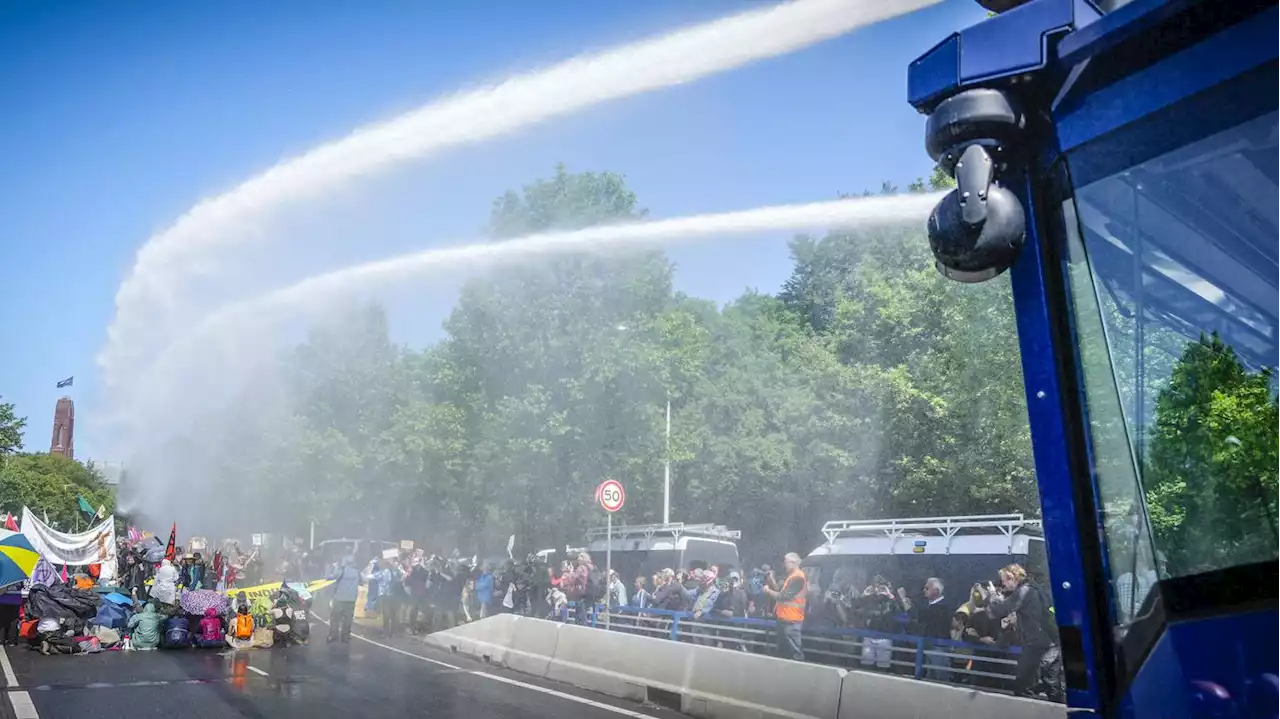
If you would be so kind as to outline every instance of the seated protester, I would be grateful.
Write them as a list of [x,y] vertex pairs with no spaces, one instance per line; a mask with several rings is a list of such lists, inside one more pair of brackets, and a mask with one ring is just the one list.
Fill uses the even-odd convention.
[[252,645],[255,623],[250,611],[250,606],[246,603],[238,606],[235,614],[229,625],[226,640],[229,645],[236,649],[248,648]]
[[273,621],[272,626],[274,633],[274,643],[278,645],[284,644],[297,643],[297,638],[293,631],[293,623],[294,611],[287,596],[282,593],[277,599],[270,613]]
[[153,650],[159,646],[161,639],[161,628],[163,627],[165,618],[156,611],[155,603],[147,603],[141,613],[136,614],[129,619],[127,626],[132,647],[137,650]]
[[175,616],[169,618],[165,625],[165,630],[162,642],[162,648],[170,649],[187,648],[191,646],[191,636],[187,619],[182,616]]
[[199,628],[200,632],[196,644],[203,648],[218,648],[224,646],[224,634],[223,621],[218,615],[216,609],[210,607],[205,610],[205,615],[200,621]]
[[309,602],[300,600],[295,594],[292,600],[292,619],[291,626],[294,639],[297,643],[306,644],[309,639]]

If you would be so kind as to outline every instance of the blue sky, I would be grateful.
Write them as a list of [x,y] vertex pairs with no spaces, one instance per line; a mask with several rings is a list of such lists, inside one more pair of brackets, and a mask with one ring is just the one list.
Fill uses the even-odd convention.
[[[371,121],[422,105],[441,94],[620,42],[761,5],[764,0],[579,0],[339,3],[335,2],[102,3],[17,0],[0,8],[0,106],[6,109],[0,140],[0,325],[4,332],[0,395],[28,417],[27,449],[43,450],[51,425],[57,380],[75,375],[78,456],[112,459],[110,448],[96,443],[91,417],[98,381],[94,360],[114,311],[114,295],[140,244],[204,196],[226,189],[277,161]],[[920,118],[904,103],[906,63],[951,31],[980,21],[984,11],[970,0],[949,1],[789,56],[762,62],[689,85],[615,102],[496,141],[447,153],[407,184],[377,178],[355,192],[379,193],[379,204],[399,203],[433,219],[433,238],[471,237],[482,227],[493,196],[549,173],[558,160],[571,168],[622,171],[651,214],[660,217],[829,198],[892,180],[903,184],[928,170]],[[680,289],[726,302],[749,286],[773,292],[789,270],[784,243],[777,236],[748,239],[729,253],[719,244],[673,249]],[[429,341],[450,305],[446,287],[423,313],[395,326],[399,340]],[[346,259],[368,259],[421,245],[406,235],[376,248],[352,248]]]

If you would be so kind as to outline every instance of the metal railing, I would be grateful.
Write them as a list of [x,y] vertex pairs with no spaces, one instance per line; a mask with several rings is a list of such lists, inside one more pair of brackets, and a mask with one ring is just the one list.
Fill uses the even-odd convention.
[[[852,628],[804,628],[802,636],[804,660],[827,665],[887,672],[923,680],[969,685],[988,691],[1011,693],[1019,647],[1003,647]],[[607,623],[610,630],[727,649],[763,654],[777,654],[777,622],[772,619],[712,617],[695,618],[693,612],[677,612],[663,609],[622,606],[610,613],[598,605],[591,609],[583,624],[603,629]],[[576,607],[572,601],[560,621],[577,622]]]

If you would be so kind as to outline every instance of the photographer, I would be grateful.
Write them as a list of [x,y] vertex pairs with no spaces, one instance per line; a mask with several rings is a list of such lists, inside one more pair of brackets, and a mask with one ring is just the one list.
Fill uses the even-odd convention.
[[824,596],[824,601],[827,611],[823,613],[830,618],[836,628],[842,628],[854,626],[856,621],[855,610],[856,593],[851,583],[850,573],[842,567],[833,574],[832,584]]
[[771,571],[770,565],[766,564],[751,570],[745,589],[748,600],[748,610],[749,616],[757,618],[767,618],[773,615],[773,603],[770,597],[764,592],[764,588],[768,582],[768,577]]
[[[886,578],[877,574],[865,589],[859,599],[858,608],[864,627],[870,631],[887,634],[894,633],[897,628],[895,620],[899,613],[910,609],[910,604],[902,590],[895,594]],[[889,669],[891,665],[893,645],[892,640],[886,637],[865,637],[862,641],[862,650],[860,660],[863,667],[875,666],[881,669]]]
[[1015,695],[1034,696],[1036,687],[1041,684],[1042,660],[1048,659],[1045,673],[1051,675],[1046,683],[1049,687],[1050,699],[1060,700],[1061,675],[1056,622],[1050,611],[1051,602],[1046,590],[1029,581],[1025,569],[1017,564],[1010,564],[999,571],[1002,592],[989,593],[986,614],[992,619],[1003,620],[1011,619],[1021,651],[1018,655],[1014,685]]

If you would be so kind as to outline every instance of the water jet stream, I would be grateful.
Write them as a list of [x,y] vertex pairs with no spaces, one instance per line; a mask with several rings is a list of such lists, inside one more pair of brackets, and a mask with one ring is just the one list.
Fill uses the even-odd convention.
[[[767,231],[796,231],[846,227],[864,228],[922,222],[944,193],[914,193],[888,196],[874,196],[815,203],[757,208],[749,210],[593,227],[574,231],[537,234],[500,242],[483,242],[430,249],[323,273],[270,293],[222,307],[163,350],[150,370],[138,379],[164,383],[169,371],[201,364],[222,369],[244,361],[243,348],[263,349],[262,344],[235,337],[253,327],[267,327],[302,314],[320,314],[335,302],[370,289],[383,290],[402,282],[436,272],[447,272],[452,276],[504,263],[581,251],[601,251]],[[169,398],[169,391],[135,387],[134,397]],[[174,382],[172,386],[192,387],[202,382]],[[212,356],[216,347],[224,349],[223,357]],[[147,427],[155,424],[143,421],[129,424]]]
[[147,239],[116,296],[116,314],[98,358],[109,391],[158,349],[147,340],[165,340],[171,327],[188,321],[176,303],[190,274],[210,271],[210,253],[255,239],[260,225],[285,203],[314,197],[357,178],[458,145],[484,140],[606,101],[699,79],[764,58],[782,55],[865,26],[930,5],[940,0],[798,0],[747,12],[568,61],[493,85],[446,98],[391,120],[361,128],[350,135],[283,162],[220,195],[199,202],[168,229]]

